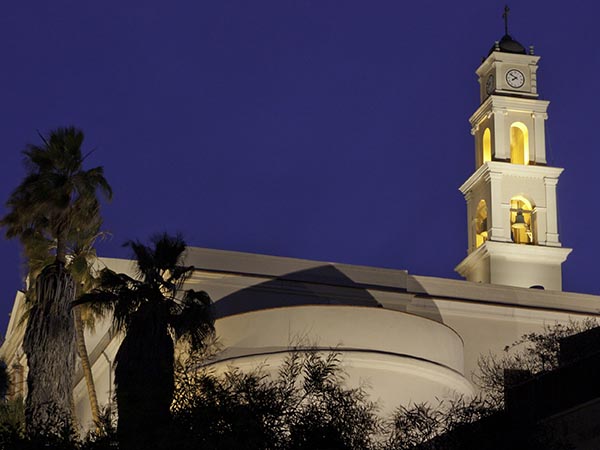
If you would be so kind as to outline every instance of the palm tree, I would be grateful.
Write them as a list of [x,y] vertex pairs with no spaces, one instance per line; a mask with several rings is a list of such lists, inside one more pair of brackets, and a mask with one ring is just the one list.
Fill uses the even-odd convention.
[[138,241],[129,241],[126,245],[132,248],[136,261],[137,279],[105,269],[100,273],[100,286],[82,297],[74,304],[88,303],[100,313],[112,313],[115,328],[126,333],[115,358],[115,380],[118,415],[117,435],[123,449],[140,448],[152,448],[159,440],[159,434],[170,421],[170,406],[173,400],[174,384],[174,342],[184,337],[193,351],[201,349],[210,335],[214,332],[214,324],[210,308],[210,299],[204,291],[183,290],[183,286],[194,271],[194,267],[182,265],[186,245],[181,236],[158,234],[151,239],[151,246],[144,245]]
[[6,237],[11,238],[18,237],[24,246],[26,256],[41,255],[38,249],[53,246],[54,261],[46,266],[29,264],[37,269],[30,273],[31,288],[28,298],[31,306],[23,343],[29,369],[27,380],[28,390],[25,409],[27,431],[50,430],[63,425],[71,416],[71,404],[75,354],[75,332],[71,305],[76,293],[76,284],[70,272],[66,267],[70,235],[97,220],[96,216],[90,217],[90,211],[97,211],[97,192],[101,191],[108,199],[113,194],[104,177],[102,166],[84,170],[81,148],[84,137],[80,130],[71,127],[53,130],[47,138],[40,135],[43,142],[41,146],[31,145],[23,152],[28,172],[26,177],[11,195],[7,203],[9,212],[0,222],[0,226],[6,227]]
[[[107,233],[100,231],[102,223],[98,202],[90,202],[88,211],[81,211],[83,217],[89,218],[87,222],[81,224],[70,231],[68,238],[69,245],[67,249],[67,268],[75,281],[75,298],[92,289],[95,285],[96,280],[94,267],[97,257],[94,245],[97,239],[103,238]],[[98,426],[101,420],[99,407],[91,365],[84,337],[84,328],[94,329],[96,316],[90,309],[82,305],[73,308],[73,314],[76,346],[86,384],[93,422]],[[38,231],[27,235],[23,242],[25,255],[28,263],[28,271],[30,279],[35,279],[44,268],[53,262],[54,258],[52,252],[55,247],[53,242]],[[35,285],[31,285],[26,294],[30,298],[35,298]]]
[[[75,298],[92,289],[97,281],[95,276],[93,267],[97,257],[94,245],[97,239],[101,238],[106,234],[100,230],[102,222],[98,202],[91,203],[87,216],[90,218],[88,222],[72,230],[69,240],[72,244],[69,253],[70,257],[68,267],[76,282],[76,289]],[[73,307],[74,328],[77,352],[80,358],[81,366],[86,384],[93,422],[98,429],[101,420],[100,413],[93,375],[84,335],[84,328],[94,329],[96,315],[88,308],[82,305]]]

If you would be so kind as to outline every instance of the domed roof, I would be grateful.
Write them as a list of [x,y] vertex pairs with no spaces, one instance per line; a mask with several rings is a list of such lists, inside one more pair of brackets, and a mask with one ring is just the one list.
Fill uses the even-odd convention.
[[526,50],[524,46],[517,41],[512,38],[509,34],[505,34],[501,39],[491,47],[489,54],[495,51],[497,51],[509,53],[526,54]]

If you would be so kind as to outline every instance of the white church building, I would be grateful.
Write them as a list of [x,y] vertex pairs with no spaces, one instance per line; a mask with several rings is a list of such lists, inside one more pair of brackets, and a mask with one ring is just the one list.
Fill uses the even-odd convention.
[[[558,227],[556,190],[562,169],[546,165],[545,125],[549,101],[538,98],[537,77],[539,57],[506,34],[492,49],[476,72],[479,78],[481,103],[470,119],[475,143],[475,171],[460,188],[467,205],[468,255],[455,268],[465,281],[414,275],[405,270],[395,270],[190,247],[185,263],[197,268],[186,287],[206,291],[214,302],[217,334],[223,348],[213,363],[217,371],[233,366],[249,370],[260,365],[274,372],[293,346],[308,346],[341,352],[349,384],[367,383],[374,399],[379,400],[384,413],[402,404],[432,400],[455,394],[471,395],[477,391],[471,380],[479,355],[498,352],[527,332],[540,331],[546,325],[600,316],[600,296],[562,292],[561,266],[572,250],[561,246]],[[108,320],[86,336],[99,402],[105,406],[113,396],[113,361],[121,338],[111,332]],[[26,361],[21,344],[25,326],[19,323],[23,312],[23,294],[18,292],[0,356],[7,362],[13,378],[12,395],[25,394]],[[85,383],[80,369],[75,390],[77,412],[83,424],[91,422],[91,414]],[[100,262],[115,271],[132,273],[131,261],[103,257]]]

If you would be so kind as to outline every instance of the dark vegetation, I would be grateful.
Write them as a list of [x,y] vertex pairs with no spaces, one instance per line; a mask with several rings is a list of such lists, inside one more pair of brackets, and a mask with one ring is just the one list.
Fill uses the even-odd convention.
[[69,256],[82,247],[82,237],[89,238],[90,234],[96,234],[100,221],[99,205],[97,195],[100,190],[109,199],[113,193],[104,177],[102,166],[86,170],[82,167],[85,159],[81,149],[84,137],[81,131],[71,127],[54,130],[47,137],[40,135],[43,145],[30,145],[23,151],[27,174],[24,180],[13,192],[7,202],[8,213],[0,222],[5,229],[7,238],[19,238],[28,261],[29,287],[27,291],[28,317],[23,343],[29,369],[27,381],[28,392],[25,405],[25,423],[28,428],[55,427],[58,432],[63,426],[62,419],[71,413],[71,396],[76,353],[76,328],[71,306],[76,297],[80,280],[76,280],[69,265]]
[[80,297],[75,304],[87,304],[99,314],[112,314],[114,328],[124,333],[124,338],[115,357],[115,383],[117,406],[119,411],[117,432],[122,449],[153,448],[170,425],[170,408],[174,391],[174,340],[185,340],[191,352],[202,350],[206,340],[214,331],[210,308],[210,299],[204,291],[183,290],[183,285],[193,272],[194,267],[182,265],[186,245],[181,237],[162,234],[152,238],[150,247],[134,240],[126,244],[134,251],[138,278],[134,279],[125,274],[118,274],[108,269],[102,271],[96,288]]
[[[346,386],[344,373],[340,366],[340,355],[334,351],[326,353],[292,349],[276,376],[269,376],[263,367],[249,373],[233,368],[218,376],[205,366],[206,349],[196,352],[184,345],[175,362],[173,401],[167,419],[157,432],[152,431],[153,443],[124,442],[117,430],[114,412],[103,415],[102,427],[79,441],[67,425],[58,431],[54,428],[31,434],[25,432],[17,403],[6,403],[0,411],[0,448],[23,449],[43,448],[60,449],[113,449],[117,448],[154,449],[213,449],[334,450],[457,450],[480,449],[483,441],[488,449],[520,448],[554,450],[572,448],[554,429],[510,416],[493,396],[481,396],[471,399],[458,398],[441,400],[434,405],[422,404],[399,407],[390,418],[382,420],[365,387],[351,388]],[[557,356],[550,353],[537,353],[534,348],[557,348],[555,340],[591,326],[592,322],[550,326],[542,333],[532,333],[507,348],[506,355],[494,365],[484,356],[486,371],[502,373],[517,360],[533,365],[537,359]],[[550,365],[542,369],[550,372]]]
[[525,378],[549,372],[559,367],[560,348],[561,342],[564,338],[598,327],[598,322],[593,319],[586,319],[581,321],[573,321],[563,324],[546,325],[541,333],[530,333],[523,335],[520,339],[505,347],[503,352],[497,355],[492,354],[480,356],[478,363],[479,371],[473,375],[475,382],[482,391],[486,393],[491,402],[499,407],[504,407],[505,390],[521,382]]

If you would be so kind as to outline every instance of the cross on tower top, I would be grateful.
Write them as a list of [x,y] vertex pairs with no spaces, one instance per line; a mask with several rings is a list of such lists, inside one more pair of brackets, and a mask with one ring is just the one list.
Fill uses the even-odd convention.
[[504,10],[504,12],[502,16],[504,20],[505,24],[505,34],[508,35],[508,17],[510,10],[508,6],[509,5],[505,5]]

